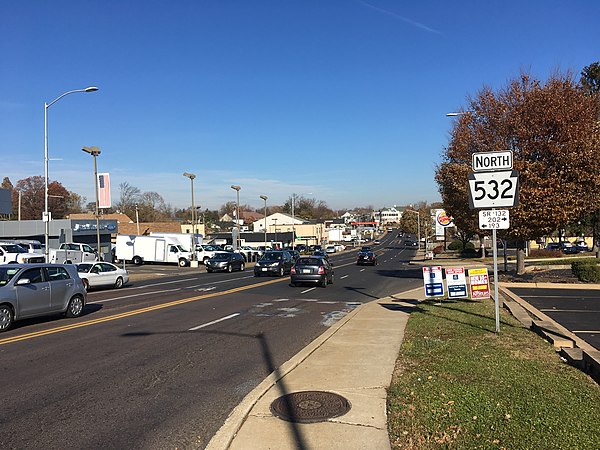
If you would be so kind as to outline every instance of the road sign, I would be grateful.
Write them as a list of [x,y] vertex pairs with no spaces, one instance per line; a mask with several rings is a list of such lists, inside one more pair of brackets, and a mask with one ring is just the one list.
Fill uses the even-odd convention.
[[490,294],[489,279],[487,268],[483,268],[479,269],[469,269],[470,287],[471,295],[471,299],[481,299],[490,298]]
[[448,292],[448,298],[464,298],[468,297],[466,280],[465,273],[465,269],[462,267],[455,268],[447,268],[445,269]]
[[510,226],[509,214],[509,210],[479,210],[479,228],[483,230],[494,229],[508,229]]
[[444,288],[442,270],[441,266],[433,266],[431,267],[423,267],[423,274],[425,293],[425,297],[429,298],[434,297],[444,297]]
[[518,181],[518,171],[514,170],[507,171],[487,172],[482,172],[470,173],[468,177],[469,187],[469,205],[470,209],[512,207],[518,205],[518,190],[519,186]]
[[513,170],[513,155],[512,151],[502,151],[500,152],[480,152],[472,154],[472,166],[474,172],[479,172]]

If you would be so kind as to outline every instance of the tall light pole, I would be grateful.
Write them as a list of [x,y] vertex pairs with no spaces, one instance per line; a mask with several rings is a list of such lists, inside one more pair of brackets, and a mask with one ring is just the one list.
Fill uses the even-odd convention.
[[235,190],[237,195],[236,219],[238,227],[238,234],[236,240],[236,247],[239,248],[240,244],[240,235],[239,231],[240,229],[239,204],[239,192],[241,188],[241,186],[237,185],[231,185],[231,188]]
[[277,231],[277,218],[273,218],[274,223],[275,239],[274,245],[277,247],[278,238]]
[[44,157],[45,179],[44,209],[43,218],[42,218],[45,224],[45,258],[46,262],[49,262],[49,222],[50,220],[48,208],[48,129],[48,108],[64,97],[70,94],[84,92],[93,92],[99,90],[94,85],[86,88],[73,90],[64,93],[49,103],[44,103]]
[[264,219],[265,223],[264,232],[264,243],[265,251],[266,253],[267,244],[266,246],[267,238],[267,201],[268,197],[265,195],[260,195],[260,198],[264,200]]
[[195,233],[196,229],[195,224],[196,223],[195,216],[194,193],[194,180],[197,176],[195,174],[184,172],[182,176],[189,178],[191,182],[191,211],[192,233],[192,246],[191,250],[192,254],[191,257],[192,261],[195,260]]
[[139,221],[138,204],[139,203],[135,203],[136,221],[137,231],[137,235],[140,235]]
[[[292,196],[291,211],[292,209],[292,220],[293,218],[292,225],[292,229],[293,233],[292,240],[292,249],[295,249],[295,241],[296,237],[295,228],[295,200],[297,196],[297,194],[293,193]],[[308,195],[312,195],[312,191],[311,193],[305,194]]]
[[81,150],[91,155],[92,155],[94,163],[94,174],[95,196],[95,208],[96,224],[97,246],[97,250],[99,259],[103,260],[101,251],[100,242],[99,212],[99,198],[98,187],[97,164],[97,156],[101,154],[101,151],[98,147],[92,146],[90,147],[83,147]]

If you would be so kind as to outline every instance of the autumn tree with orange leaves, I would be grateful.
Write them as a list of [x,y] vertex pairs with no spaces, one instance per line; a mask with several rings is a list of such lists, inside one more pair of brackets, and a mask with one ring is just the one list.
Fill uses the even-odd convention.
[[[517,239],[521,242],[547,235],[576,221],[581,217],[598,207],[600,196],[600,178],[597,171],[600,166],[600,125],[597,120],[600,104],[597,96],[589,96],[571,76],[555,74],[544,83],[528,75],[521,75],[496,92],[489,88],[483,88],[474,98],[469,98],[466,110],[454,124],[449,145],[444,151],[442,163],[436,169],[436,178],[446,211],[452,216],[458,228],[479,233],[477,211],[469,209],[467,176],[471,171],[472,153],[512,150],[515,168],[520,174],[520,186],[519,205],[510,209],[510,229],[503,233],[503,237]],[[518,254],[517,272],[522,273],[524,266],[523,244]]]

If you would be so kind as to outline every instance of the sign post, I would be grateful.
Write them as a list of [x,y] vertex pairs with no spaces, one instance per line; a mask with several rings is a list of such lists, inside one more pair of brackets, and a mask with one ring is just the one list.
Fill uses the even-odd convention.
[[[481,229],[492,229],[494,293],[496,328],[496,333],[500,333],[499,302],[497,256],[497,229],[509,229],[509,217],[508,210],[496,210],[495,208],[515,207],[518,203],[519,183],[519,172],[513,169],[513,151],[502,151],[500,152],[486,152],[472,153],[472,165],[473,173],[468,175],[469,191],[469,205],[470,209],[491,208],[491,210],[479,212],[479,224]],[[487,281],[487,268],[484,275]],[[475,291],[471,288],[472,296]]]

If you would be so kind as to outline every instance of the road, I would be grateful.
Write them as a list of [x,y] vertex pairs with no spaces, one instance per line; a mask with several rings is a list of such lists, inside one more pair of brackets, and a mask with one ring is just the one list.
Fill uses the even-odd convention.
[[600,351],[600,290],[583,289],[535,288],[510,288],[510,290],[539,310]]
[[90,292],[83,317],[76,319],[48,318],[17,322],[14,328],[0,335],[1,368],[4,397],[0,414],[0,448],[78,448],[181,448],[204,447],[232,410],[258,383],[351,310],[362,303],[422,285],[420,270],[411,268],[408,264],[415,251],[398,245],[394,234],[388,234],[376,248],[380,265],[373,267],[355,266],[355,250],[334,256],[335,283],[326,288],[290,287],[288,277],[253,277],[251,270],[229,274],[209,274],[197,269],[173,270],[149,266],[139,269],[150,277],[120,289]]

